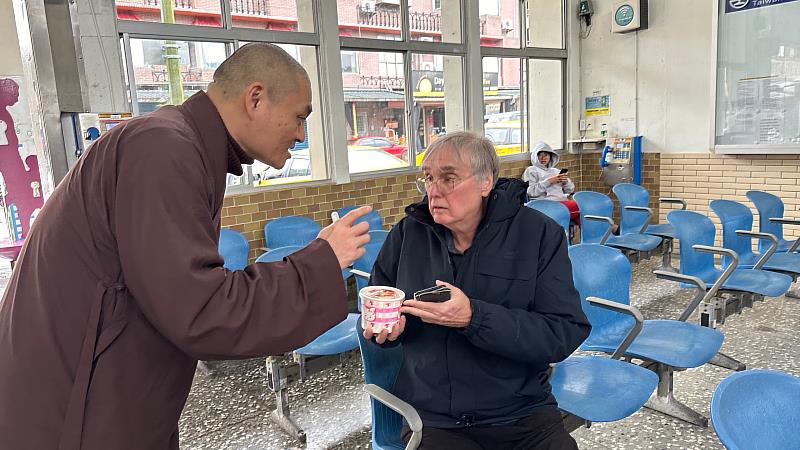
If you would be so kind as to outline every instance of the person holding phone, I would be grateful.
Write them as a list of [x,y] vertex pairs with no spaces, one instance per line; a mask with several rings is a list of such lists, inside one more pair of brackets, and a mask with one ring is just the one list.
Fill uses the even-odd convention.
[[570,211],[570,220],[580,226],[580,215],[577,203],[567,197],[575,191],[574,184],[567,174],[568,169],[564,168],[560,169],[555,168],[559,161],[559,155],[546,143],[540,141],[534,145],[531,155],[532,166],[528,167],[523,173],[522,180],[528,182],[527,194],[532,199],[545,199],[558,201],[565,205]]
[[[370,345],[395,346],[402,342],[403,362],[391,392],[414,407],[419,413],[424,425],[420,449],[577,449],[574,439],[566,432],[548,381],[549,365],[568,357],[588,335],[591,328],[582,310],[579,296],[573,285],[565,233],[557,224],[523,205],[525,184],[517,179],[498,178],[499,161],[492,143],[486,137],[470,132],[449,133],[431,144],[426,151],[417,185],[426,194],[422,201],[406,207],[406,216],[391,229],[373,267],[369,284],[395,287],[407,293],[398,327],[375,334],[369,326],[362,332]],[[408,441],[412,432],[405,426],[400,438]]]

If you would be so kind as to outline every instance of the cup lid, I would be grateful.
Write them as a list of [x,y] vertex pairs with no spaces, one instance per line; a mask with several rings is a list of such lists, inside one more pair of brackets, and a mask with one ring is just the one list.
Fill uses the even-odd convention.
[[375,300],[391,301],[405,298],[405,294],[402,290],[388,286],[366,286],[359,291],[359,296]]

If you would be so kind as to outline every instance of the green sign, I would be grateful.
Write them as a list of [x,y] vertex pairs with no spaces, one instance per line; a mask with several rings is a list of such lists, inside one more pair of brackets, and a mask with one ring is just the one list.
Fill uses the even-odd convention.
[[632,7],[628,4],[624,4],[619,7],[616,11],[614,17],[616,24],[623,27],[629,25],[633,21],[634,15],[634,11]]

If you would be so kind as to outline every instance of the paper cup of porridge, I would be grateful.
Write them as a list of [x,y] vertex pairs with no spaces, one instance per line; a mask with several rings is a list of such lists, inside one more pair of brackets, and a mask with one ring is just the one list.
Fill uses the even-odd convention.
[[385,286],[368,286],[363,288],[359,292],[359,296],[361,303],[361,319],[363,328],[371,325],[373,332],[377,334],[385,330],[391,332],[394,325],[398,323],[400,318],[400,309],[405,298],[404,292],[396,288]]

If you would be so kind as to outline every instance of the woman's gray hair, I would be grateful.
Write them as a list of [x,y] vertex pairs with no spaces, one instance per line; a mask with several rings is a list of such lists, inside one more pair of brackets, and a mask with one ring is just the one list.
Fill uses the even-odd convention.
[[429,145],[424,156],[423,163],[438,152],[448,149],[452,150],[458,159],[467,162],[471,168],[473,175],[479,178],[491,177],[493,184],[497,181],[499,174],[499,159],[493,145],[489,139],[474,132],[461,131],[447,134],[439,138]]

